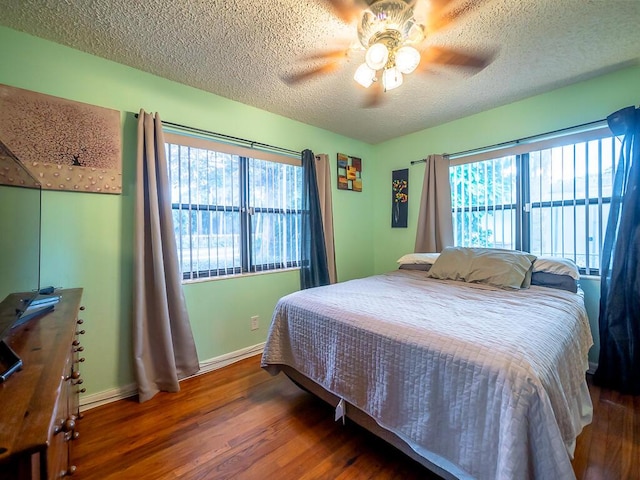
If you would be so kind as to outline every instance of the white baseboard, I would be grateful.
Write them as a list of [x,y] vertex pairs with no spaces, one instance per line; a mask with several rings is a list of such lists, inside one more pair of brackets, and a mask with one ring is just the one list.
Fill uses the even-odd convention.
[[89,395],[82,395],[80,398],[80,410],[84,411],[119,400],[137,395],[137,384],[129,384],[124,386]]
[[589,362],[589,368],[587,371],[587,373],[592,374],[594,374],[598,366],[599,365],[595,362]]
[[[205,374],[261,353],[264,348],[265,342],[264,342],[200,362],[200,369],[194,376]],[[85,411],[103,405],[129,397],[134,396],[138,393],[136,384],[132,383],[118,388],[108,390],[94,394],[83,396],[80,399],[80,410]]]
[[200,362],[200,371],[193,375],[196,376],[216,370],[258,354],[264,350],[265,342],[248,347]]

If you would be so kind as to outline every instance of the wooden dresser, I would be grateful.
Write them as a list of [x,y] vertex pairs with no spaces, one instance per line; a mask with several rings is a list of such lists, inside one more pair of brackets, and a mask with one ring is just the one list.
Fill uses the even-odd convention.
[[85,308],[80,306],[82,289],[67,289],[55,291],[62,297],[52,313],[30,320],[12,330],[4,340],[23,361],[23,369],[14,373],[0,386],[0,480],[45,479],[57,479],[74,473],[71,456],[73,440],[78,436],[77,427],[79,416],[79,394],[82,387],[79,366],[84,359],[79,356],[83,348],[79,343],[78,336],[84,333],[78,313]]

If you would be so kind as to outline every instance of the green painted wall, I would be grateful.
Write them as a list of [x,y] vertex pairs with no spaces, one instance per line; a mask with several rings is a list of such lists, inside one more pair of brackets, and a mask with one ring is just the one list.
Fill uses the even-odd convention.
[[[118,110],[122,119],[123,157],[123,195],[107,195],[43,191],[42,284],[68,287],[83,286],[87,332],[84,341],[87,361],[85,365],[87,395],[129,385],[133,380],[131,369],[131,316],[133,209],[135,178],[136,124],[135,113],[142,109],[159,112],[167,120],[297,150],[307,148],[330,155],[335,179],[335,156],[338,151],[363,158],[363,193],[333,190],[336,250],[339,280],[343,281],[397,268],[394,260],[413,249],[418,204],[422,185],[423,165],[410,167],[409,229],[390,229],[390,171],[409,167],[409,162],[435,152],[454,152],[541,133],[604,117],[618,108],[638,102],[639,67],[630,68],[373,146],[322,130],[6,28],[0,26],[0,83]],[[278,298],[298,288],[297,270],[188,284],[184,288],[200,359],[206,360],[264,341],[271,313]],[[585,279],[584,285],[593,326],[597,312],[597,280]],[[249,330],[249,317],[259,314],[262,328],[253,332]]]
[[[640,67],[632,67],[517,102],[375,145],[376,167],[373,180],[374,189],[386,192],[375,197],[373,208],[376,216],[374,226],[375,238],[375,272],[382,272],[396,267],[395,260],[405,253],[413,251],[420,197],[424,172],[424,164],[409,165],[411,161],[421,159],[433,153],[453,153],[481,147],[547,132],[603,118],[620,108],[638,103],[640,99]],[[404,168],[410,168],[409,229],[390,229],[391,201],[390,187],[391,171]]]
[[591,328],[593,340],[594,344],[589,353],[589,362],[597,364],[600,346],[598,321],[599,315],[600,287],[600,277],[588,277],[586,278],[582,278],[580,282],[584,295],[584,300]]
[[[0,26],[0,83],[121,111],[123,147],[123,195],[112,195],[43,191],[42,230],[42,284],[69,287],[84,287],[86,331],[84,339],[86,363],[83,367],[87,394],[98,393],[133,383],[131,367],[131,340],[133,212],[137,121],[133,116],[141,109],[160,112],[162,119],[296,150],[310,148],[316,153],[328,153],[333,160],[341,152],[363,158],[363,193],[334,190],[336,251],[339,280],[344,280],[373,274],[373,213],[369,207],[373,201],[374,191],[368,183],[372,170],[372,146],[127,67]],[[189,284],[184,287],[200,360],[206,360],[264,341],[275,303],[282,296],[298,289],[298,271],[289,271]],[[251,315],[260,315],[260,329],[252,332],[249,327]]]
[[37,287],[39,279],[39,270],[40,190],[4,185],[0,185],[0,228],[2,232],[0,236],[0,250],[3,254],[0,258],[0,301],[12,292],[33,290]]

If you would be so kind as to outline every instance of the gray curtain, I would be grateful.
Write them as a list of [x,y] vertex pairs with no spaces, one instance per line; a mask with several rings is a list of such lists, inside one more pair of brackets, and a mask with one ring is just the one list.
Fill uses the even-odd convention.
[[316,161],[315,163],[318,188],[318,192],[321,210],[325,241],[326,252],[330,283],[337,283],[337,273],[335,257],[334,228],[333,224],[332,205],[331,173],[328,155],[324,154],[320,154],[315,157]]
[[426,160],[426,166],[419,212],[415,248],[415,252],[440,252],[443,248],[454,245],[453,236],[451,190],[448,158],[441,155],[430,155]]
[[158,114],[154,116],[141,110],[139,115],[137,161],[134,249],[134,301],[133,324],[134,369],[138,386],[139,401],[143,402],[151,398],[159,391],[179,392],[178,380],[199,371],[199,363],[183,294],[173,227],[167,166],[161,120]]

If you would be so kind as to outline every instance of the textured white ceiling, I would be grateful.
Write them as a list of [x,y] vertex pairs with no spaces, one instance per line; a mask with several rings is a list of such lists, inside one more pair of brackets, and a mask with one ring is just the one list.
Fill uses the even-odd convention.
[[292,87],[282,81],[282,77],[319,64],[303,60],[305,56],[349,44],[356,38],[355,26],[340,22],[322,0],[0,0],[0,24],[253,106],[370,143],[376,143],[505,104],[640,62],[640,0],[466,0],[477,7],[452,27],[429,38],[430,44],[497,54],[489,67],[474,75],[458,68],[434,68],[431,72],[408,75],[402,87],[384,94],[384,102],[379,108],[363,108],[364,91],[351,79],[364,54],[353,51],[338,71]]

